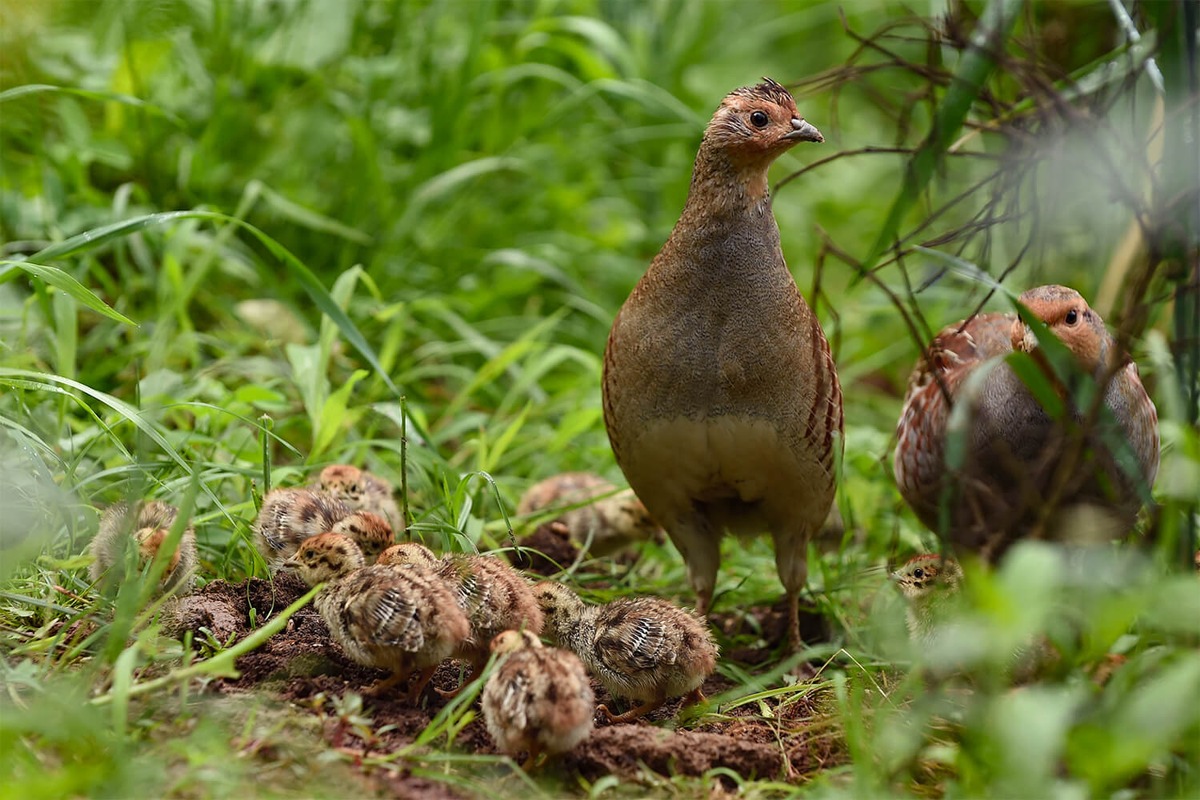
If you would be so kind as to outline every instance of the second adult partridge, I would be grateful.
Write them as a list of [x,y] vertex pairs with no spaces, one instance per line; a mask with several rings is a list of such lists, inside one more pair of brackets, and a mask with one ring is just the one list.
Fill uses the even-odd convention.
[[[941,330],[913,371],[898,427],[893,469],[902,495],[921,520],[934,531],[944,534],[953,548],[995,562],[1014,541],[1028,535],[1060,539],[1085,534],[1119,535],[1134,523],[1146,488],[1153,484],[1160,460],[1157,412],[1140,379],[1136,364],[1120,351],[1101,318],[1075,289],[1053,285],[1031,288],[1018,298],[1074,355],[1079,367],[1103,387],[1107,417],[1086,428],[1088,410],[1079,406],[1075,391],[1050,378],[1070,411],[1057,420],[1042,405],[1004,359],[1015,350],[1030,353],[1038,364],[1046,365],[1033,330],[1015,314],[984,313]],[[960,406],[964,433],[960,440],[965,454],[953,468],[947,456],[953,412]],[[1123,465],[1109,444],[1122,437],[1128,445],[1132,463]],[[1084,451],[1072,462],[1065,457],[1082,436]],[[1082,507],[1100,510],[1089,515],[1063,513]]]
[[766,178],[771,162],[798,142],[822,142],[822,134],[800,116],[793,98],[781,85],[767,78],[762,84],[735,90],[724,98],[702,137],[686,203],[672,233],[616,317],[604,356],[603,394],[605,422],[614,454],[630,485],[684,556],[700,614],[709,611],[720,559],[719,542],[725,531],[749,535],[769,531],[774,539],[776,564],[789,601],[789,641],[799,646],[798,597],[807,580],[806,548],[831,508],[835,486],[834,466],[843,430],[842,396],[833,358],[819,322],[802,297],[784,259]]

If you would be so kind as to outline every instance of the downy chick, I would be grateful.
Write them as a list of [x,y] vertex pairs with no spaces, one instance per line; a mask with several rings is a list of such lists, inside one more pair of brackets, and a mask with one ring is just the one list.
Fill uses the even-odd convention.
[[389,482],[371,473],[347,464],[336,464],[325,467],[321,472],[316,487],[347,504],[352,509],[372,512],[386,519],[394,531],[404,531],[406,527],[394,498],[394,489]]
[[639,705],[615,717],[603,704],[597,709],[608,722],[627,722],[654,711],[670,699],[686,695],[684,705],[702,701],[701,685],[715,669],[718,651],[707,624],[693,612],[681,609],[662,599],[649,597],[621,598],[604,605],[587,605],[567,586],[545,580],[532,588],[545,616],[545,634],[557,644],[575,652],[591,672],[612,695],[637,701]]
[[958,562],[935,553],[927,553],[914,556],[890,575],[906,602],[906,618],[911,640],[917,644],[929,643],[938,625],[946,618],[947,609],[961,585],[963,574]]
[[367,694],[378,695],[417,674],[406,698],[415,704],[439,664],[448,658],[469,634],[469,622],[440,579],[420,567],[365,566],[362,552],[348,536],[326,533],[306,539],[284,566],[295,570],[308,586],[330,581],[314,601],[332,636],[349,658],[362,665],[390,670],[392,675],[367,690]]
[[[160,501],[153,500],[140,503],[134,509],[122,502],[111,505],[101,515],[98,532],[87,550],[95,559],[88,569],[92,582],[99,582],[103,579],[116,580],[123,571],[125,547],[130,543],[137,547],[139,568],[145,568],[156,556],[178,516],[178,508]],[[178,546],[160,580],[160,586],[164,591],[191,592],[198,558],[193,526],[189,525],[182,533]]]
[[355,511],[343,502],[324,492],[300,488],[274,489],[266,496],[254,526],[255,542],[273,572],[279,569],[283,562],[295,553],[300,543],[309,537],[328,532],[341,533],[355,538],[361,549],[378,554],[394,539],[390,526],[381,518],[368,512]]
[[593,728],[595,697],[584,665],[573,652],[556,648],[545,648],[537,636],[529,631],[510,630],[500,634],[491,642],[491,650],[500,660],[484,687],[481,702],[486,727],[498,749],[511,756],[527,752],[522,768],[529,771],[541,753],[554,754],[570,751],[589,736]]
[[572,540],[582,549],[590,542],[586,552],[595,557],[609,556],[627,547],[649,539],[661,537],[661,529],[650,516],[644,505],[629,488],[618,492],[615,485],[592,473],[572,472],[552,476],[533,485],[522,496],[517,507],[517,514],[527,515],[557,507],[571,506],[602,495],[608,495],[587,505],[564,512],[556,518],[567,526]]
[[543,614],[526,581],[505,562],[493,557],[460,553],[446,554],[439,559],[430,549],[418,543],[400,543],[389,548],[378,558],[381,565],[416,565],[426,569],[441,579],[469,621],[470,633],[457,647],[453,657],[470,662],[472,673],[463,682],[468,684],[482,669],[488,658],[490,642],[505,630],[525,630],[537,635],[543,630]]

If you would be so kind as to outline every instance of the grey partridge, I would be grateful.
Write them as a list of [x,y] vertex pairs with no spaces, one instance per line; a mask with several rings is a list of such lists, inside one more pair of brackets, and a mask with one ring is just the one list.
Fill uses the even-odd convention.
[[[95,558],[88,569],[92,582],[115,579],[123,569],[126,546],[133,545],[137,550],[139,567],[144,568],[156,557],[178,516],[178,508],[161,501],[151,500],[133,506],[123,502],[108,507],[101,516],[98,533],[89,545],[88,552]],[[191,590],[198,559],[194,530],[190,524],[184,529],[175,552],[171,556],[160,580],[162,590],[185,593]]]
[[294,570],[309,587],[329,581],[314,603],[333,637],[350,659],[364,666],[388,669],[393,674],[366,690],[367,694],[378,695],[418,673],[407,695],[409,702],[416,702],[435,670],[469,635],[469,622],[442,581],[428,570],[411,565],[403,568],[377,565],[365,566],[363,555],[351,538],[340,534],[325,533],[305,539],[283,566]]
[[584,665],[574,653],[563,649],[543,647],[538,637],[528,630],[510,630],[497,635],[489,647],[500,660],[484,687],[481,703],[486,728],[499,750],[513,756],[526,751],[527,757],[521,766],[527,770],[533,766],[541,754],[555,754],[570,751],[589,736],[593,728],[595,697]]
[[[543,630],[543,614],[526,580],[506,562],[492,556],[452,553],[438,557],[423,544],[410,542],[393,545],[380,555],[378,564],[400,566],[415,565],[425,568],[442,580],[470,623],[470,633],[457,647],[453,656],[470,662],[472,673],[464,681],[463,686],[481,672],[489,657],[489,648],[493,639],[507,629],[526,630],[536,635]],[[456,692],[440,692],[447,697]]]
[[776,565],[788,599],[789,643],[799,646],[798,600],[807,579],[806,545],[824,523],[835,494],[835,467],[843,429],[842,396],[833,358],[819,322],[802,297],[784,259],[766,177],[772,162],[796,143],[824,141],[817,129],[802,119],[789,92],[767,78],[760,85],[737,89],[724,98],[703,135],[684,209],[668,239],[616,317],[605,350],[603,382],[604,417],[614,455],[634,491],[683,555],[701,615],[709,610],[720,560],[719,542],[726,530],[739,534],[772,533]]
[[575,652],[591,672],[612,695],[638,701],[638,705],[623,714],[613,715],[603,704],[596,709],[608,722],[628,722],[655,710],[674,697],[685,696],[685,705],[702,701],[701,685],[716,667],[718,648],[705,621],[692,612],[679,608],[660,598],[648,597],[621,598],[604,605],[588,605],[566,585],[546,580],[533,586],[534,593],[545,615],[545,635],[554,642]]
[[[1132,525],[1158,470],[1159,442],[1156,410],[1139,377],[1137,366],[1119,350],[1103,321],[1078,292],[1063,286],[1041,286],[1023,293],[1018,299],[1066,345],[1080,368],[1104,388],[1103,403],[1109,413],[1088,429],[1083,426],[1088,410],[1077,406],[1075,392],[1053,376],[1032,329],[1015,314],[985,313],[947,327],[936,336],[912,373],[897,431],[894,472],[901,493],[923,523],[946,538],[955,551],[978,554],[986,563],[997,560],[1018,538],[1034,535],[1045,538],[1077,538],[1087,527],[1103,529],[1104,538],[1121,534]],[[1057,417],[1048,412],[1004,359],[1015,350],[1029,353],[1051,381],[1068,412]],[[953,414],[964,421],[958,440],[965,452],[953,470],[946,460]],[[1115,437],[1127,441],[1135,463],[1123,465],[1109,446]],[[1072,442],[1083,438],[1083,457],[1068,460]],[[1096,525],[1098,509],[1105,525]]]

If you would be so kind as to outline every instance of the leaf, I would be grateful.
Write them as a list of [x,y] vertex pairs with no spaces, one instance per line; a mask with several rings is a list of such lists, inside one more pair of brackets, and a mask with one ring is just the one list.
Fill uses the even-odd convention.
[[79,252],[89,250],[109,241],[127,236],[145,229],[185,219],[198,219],[236,224],[249,232],[288,268],[320,310],[338,326],[349,343],[357,349],[396,396],[400,396],[401,392],[384,369],[374,351],[354,324],[336,303],[314,273],[281,244],[254,226],[238,218],[217,212],[200,210],[155,213],[121,221],[87,231],[43,249],[32,257],[37,260],[61,259]]
[[370,373],[365,370],[357,370],[347,380],[345,384],[330,394],[321,409],[312,450],[308,458],[309,463],[314,463],[342,431],[342,423],[347,411],[349,398],[356,384]]
[[133,96],[112,92],[91,90],[43,84],[28,84],[0,92],[0,103],[6,102],[37,94],[60,94],[107,102],[113,102],[135,107],[148,111],[162,117],[178,127],[184,127],[184,121],[174,114],[154,104]]
[[24,261],[6,261],[0,261],[0,285],[16,275],[16,270],[20,270],[51,285],[65,293],[83,305],[110,319],[137,328],[137,323],[114,310],[86,287],[66,272],[56,267]]

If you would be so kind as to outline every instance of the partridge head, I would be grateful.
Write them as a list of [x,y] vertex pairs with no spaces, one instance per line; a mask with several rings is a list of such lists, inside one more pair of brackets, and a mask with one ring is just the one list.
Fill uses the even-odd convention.
[[650,597],[622,598],[600,606],[586,604],[571,589],[560,583],[546,581],[533,586],[534,593],[545,615],[545,634],[557,644],[576,653],[588,669],[612,695],[637,701],[637,705],[623,714],[614,715],[602,704],[597,710],[609,722],[627,722],[654,711],[670,699],[683,696],[685,705],[705,700],[700,688],[705,679],[715,670],[718,650],[707,624],[693,612],[681,609],[662,599]]
[[417,674],[407,694],[408,699],[415,703],[440,663],[448,658],[469,634],[469,623],[441,579],[424,568],[414,567],[403,569],[378,565],[367,565],[357,545],[347,536],[327,532],[306,539],[283,565],[294,570],[310,586],[328,582],[314,602],[330,632],[348,658],[362,665],[390,670],[391,675],[366,691],[377,695]]
[[529,631],[508,630],[498,635],[491,643],[491,650],[500,660],[484,687],[481,702],[486,727],[498,749],[513,756],[525,751],[528,755],[521,767],[528,769],[534,765],[539,755],[567,752],[587,738],[592,731],[595,699],[585,668],[577,656],[566,650],[544,647],[536,635]]
[[603,385],[605,422],[614,454],[631,487],[683,555],[701,614],[709,610],[720,560],[719,539],[727,531],[746,535],[769,531],[774,540],[777,568],[789,601],[789,641],[799,646],[799,594],[807,580],[806,546],[825,520],[835,493],[834,461],[841,446],[842,398],[834,363],[820,324],[800,294],[784,260],[768,190],[767,173],[772,161],[799,142],[821,142],[821,134],[800,116],[792,96],[769,78],[757,86],[739,88],[725,97],[705,131],[696,159],[687,201],[671,235],[617,315],[605,351]]

